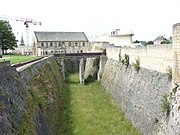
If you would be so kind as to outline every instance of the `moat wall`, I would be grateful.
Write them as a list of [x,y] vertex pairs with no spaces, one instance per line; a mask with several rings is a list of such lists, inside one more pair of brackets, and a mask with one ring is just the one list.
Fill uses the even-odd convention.
[[162,112],[161,105],[162,101],[161,100],[164,94],[168,92],[171,88],[172,84],[171,83],[171,79],[165,74],[152,70],[144,68],[141,67],[139,71],[137,72],[134,68],[130,66],[127,68],[119,62],[111,59],[108,59],[105,65],[101,80],[100,80],[103,87],[114,97],[115,101],[117,104],[122,110],[128,118],[140,131],[142,133],[145,135],[151,135],[153,131],[157,126],[156,122],[161,119],[163,115],[163,110]]
[[[56,134],[58,129],[53,127],[58,127],[59,120],[56,124],[52,124],[55,122],[50,122],[49,118],[52,118],[48,113],[52,113],[53,109],[50,109],[50,111],[43,111],[47,108],[42,108],[40,102],[39,103],[35,100],[39,99],[48,100],[41,103],[46,103],[50,104],[54,109],[59,108],[61,98],[56,94],[55,98],[52,99],[51,95],[52,95],[50,90],[53,90],[53,93],[59,93],[53,87],[60,89],[62,88],[62,84],[63,82],[61,73],[60,68],[57,62],[55,62],[53,57],[48,58],[35,63],[23,70],[19,72],[17,72],[16,68],[11,66],[9,62],[0,63],[0,72],[1,76],[0,81],[0,109],[1,113],[0,114],[2,121],[0,124],[0,135],[15,134],[42,134],[46,135],[52,134]],[[41,86],[46,90],[47,95],[44,97],[33,97],[32,91]],[[61,79],[62,81],[58,82],[58,85],[55,84],[51,86],[51,81],[57,78]],[[42,76],[47,71],[46,75],[42,78],[38,78]],[[55,102],[59,102],[54,104],[58,106],[51,105]],[[47,81],[42,86],[43,81]],[[39,83],[35,87],[36,82]],[[39,94],[34,91],[34,94]],[[41,95],[44,92],[40,92]],[[59,112],[57,109],[55,112]],[[54,67],[53,69],[49,66]],[[30,107],[28,106],[34,104]],[[50,116],[48,118],[46,115]],[[31,92],[29,91],[31,88]],[[59,115],[55,115],[58,117]],[[47,88],[50,87],[52,88]]]

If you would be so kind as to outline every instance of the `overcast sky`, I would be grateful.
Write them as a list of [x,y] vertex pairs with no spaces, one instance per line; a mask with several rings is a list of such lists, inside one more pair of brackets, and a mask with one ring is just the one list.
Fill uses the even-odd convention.
[[[81,31],[85,32],[87,36],[94,35],[98,35],[108,33],[112,30],[117,28],[121,30],[130,30],[134,33],[133,40],[153,40],[159,35],[165,35],[168,39],[172,32],[172,25],[176,23],[180,22],[180,0],[25,0],[0,0],[0,15],[14,16],[32,19],[43,22],[41,26],[36,26],[30,25],[30,32],[35,30],[48,31]],[[22,22],[10,21],[16,34],[19,35],[25,31],[25,27]]]

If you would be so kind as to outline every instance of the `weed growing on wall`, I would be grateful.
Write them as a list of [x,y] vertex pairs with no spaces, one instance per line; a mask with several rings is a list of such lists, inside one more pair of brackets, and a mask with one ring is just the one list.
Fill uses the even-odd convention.
[[138,59],[135,59],[135,63],[132,63],[132,65],[138,73],[139,69],[140,71],[140,58],[138,56]]
[[161,105],[163,112],[165,112],[168,117],[170,113],[170,103],[168,99],[168,95],[166,94],[162,97],[161,102],[162,102]]
[[166,70],[166,74],[170,80],[171,78],[172,80],[172,68],[168,66]]
[[178,106],[178,112],[180,110],[180,106]]
[[125,54],[123,59],[122,57],[121,60],[121,61],[124,66],[125,64],[127,68],[129,65],[129,55]]
[[176,94],[177,90],[177,88],[180,86],[178,85],[177,85],[173,88],[172,89],[173,93]]
[[119,62],[121,62],[121,54],[119,54]]
[[158,118],[154,118],[154,123],[158,123],[159,122]]

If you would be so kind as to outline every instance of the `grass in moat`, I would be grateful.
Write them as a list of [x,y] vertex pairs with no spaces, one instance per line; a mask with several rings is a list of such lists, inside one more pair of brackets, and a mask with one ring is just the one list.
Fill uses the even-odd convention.
[[73,74],[69,76],[68,84],[68,88],[67,89],[63,91],[64,101],[65,99],[64,121],[62,125],[63,125],[61,131],[58,133],[65,135],[139,135],[138,131],[134,128],[132,124],[126,119],[124,115],[118,108],[115,104],[110,95],[107,94],[100,85],[97,81],[92,82],[85,85],[83,85],[79,84],[78,75],[79,74]]
[[[6,61],[10,61],[11,64],[19,63],[22,62],[35,59],[39,57],[35,56],[31,56],[17,55],[3,55],[3,58],[6,58],[5,62]],[[0,60],[1,63],[3,60]]]

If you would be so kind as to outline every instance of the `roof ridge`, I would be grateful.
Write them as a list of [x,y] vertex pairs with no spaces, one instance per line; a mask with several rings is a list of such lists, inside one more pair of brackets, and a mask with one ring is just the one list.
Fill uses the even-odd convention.
[[40,32],[49,33],[47,32],[52,33],[85,33],[83,32],[73,32],[61,31],[33,31],[36,32]]
[[66,32],[50,31],[52,32],[48,31],[34,31],[35,36],[38,41],[88,41],[88,39],[84,32]]

